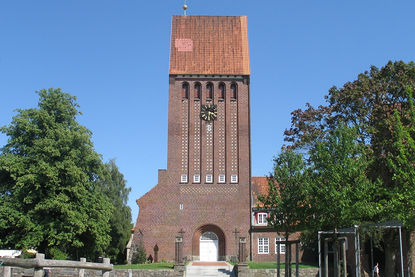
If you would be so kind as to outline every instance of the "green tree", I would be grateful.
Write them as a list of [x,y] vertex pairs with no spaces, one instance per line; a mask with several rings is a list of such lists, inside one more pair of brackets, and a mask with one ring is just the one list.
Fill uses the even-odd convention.
[[4,126],[0,130],[9,137],[7,144],[1,149],[0,158],[0,247],[25,248],[36,248],[50,256],[57,252],[61,256],[66,254],[73,258],[77,258],[81,256],[93,259],[104,252],[110,241],[108,232],[112,205],[107,196],[100,190],[98,181],[102,173],[102,162],[100,156],[94,150],[91,140],[91,132],[76,121],[78,113],[76,98],[58,89],[50,89],[38,91],[39,99],[38,108],[18,109],[9,126]]
[[[270,215],[268,219],[268,226],[272,226],[278,233],[283,233],[286,242],[289,240],[289,235],[294,232],[301,231],[307,218],[307,213],[306,196],[304,188],[304,184],[308,182],[308,173],[306,165],[302,155],[298,154],[291,150],[283,150],[274,160],[274,169],[272,174],[268,178],[268,191],[266,195],[259,195],[258,200],[262,205],[270,210]],[[285,259],[286,271],[289,264],[289,255],[285,255]]]
[[308,182],[307,173],[307,167],[302,155],[298,154],[291,150],[283,150],[274,160],[274,169],[272,174],[268,177],[268,193],[265,195],[259,195],[258,200],[265,207],[270,208],[270,215],[268,219],[268,225],[273,227],[278,231],[283,233],[287,240],[290,233],[298,231],[302,229],[302,224],[305,220],[306,212],[306,195],[304,189],[304,184]]
[[[315,108],[308,104],[306,110],[297,109],[292,113],[291,128],[285,131],[285,140],[291,143],[286,148],[306,151],[314,146],[317,142],[342,124],[354,128],[357,132],[357,141],[365,150],[365,154],[370,164],[367,170],[363,173],[366,177],[374,182],[380,180],[376,192],[377,210],[376,215],[370,220],[377,222],[400,219],[408,229],[413,231],[415,227],[414,217],[415,209],[413,177],[414,173],[414,153],[413,142],[415,138],[415,128],[413,98],[412,93],[415,87],[415,63],[389,62],[382,68],[372,66],[370,70],[358,75],[357,81],[347,82],[342,88],[332,87],[326,97],[326,104]],[[395,251],[390,245],[396,245],[395,236],[384,237],[386,246],[384,251],[388,252]],[[386,261],[388,275],[392,274],[393,262]],[[392,255],[386,253],[387,257]]]
[[110,257],[113,262],[120,264],[125,263],[126,257],[126,246],[130,237],[131,232],[130,230],[133,226],[131,222],[131,210],[127,203],[128,199],[128,195],[132,188],[126,188],[126,182],[123,175],[120,172],[114,160],[110,160],[109,162],[104,164],[104,176],[102,184],[103,193],[108,196],[113,205],[113,209],[110,220],[110,231],[111,241],[106,251],[107,256]]
[[332,230],[359,224],[366,222],[370,222],[376,215],[376,205],[375,200],[377,183],[370,180],[366,175],[366,173],[370,165],[366,149],[358,143],[355,129],[340,125],[338,128],[327,134],[314,145],[309,151],[310,175],[310,181],[304,184],[307,192],[307,204],[312,220],[308,221],[308,232],[315,238],[319,230]]

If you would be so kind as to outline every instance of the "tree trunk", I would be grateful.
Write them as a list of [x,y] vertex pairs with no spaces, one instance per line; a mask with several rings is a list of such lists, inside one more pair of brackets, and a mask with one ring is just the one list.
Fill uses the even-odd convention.
[[410,272],[411,272],[410,276],[413,276],[415,273],[415,232],[411,232],[410,235],[410,249],[408,254],[409,258],[409,261],[408,261],[410,268]]

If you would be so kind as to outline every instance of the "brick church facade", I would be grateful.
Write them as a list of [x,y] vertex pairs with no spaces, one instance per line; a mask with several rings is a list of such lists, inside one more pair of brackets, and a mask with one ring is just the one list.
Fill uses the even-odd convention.
[[[174,260],[176,236],[183,236],[183,255],[189,260],[229,260],[237,255],[239,237],[246,237],[249,255],[248,260],[275,261],[276,246],[274,242],[282,237],[266,226],[266,212],[256,209],[256,194],[266,192],[267,182],[266,177],[251,177],[250,124],[250,73],[248,43],[247,20],[246,16],[173,16],[172,23],[169,74],[168,148],[167,169],[158,170],[158,184],[138,200],[139,213],[135,227],[132,245],[136,249],[141,240],[146,250],[147,256],[153,253],[153,248],[158,247],[158,260]],[[281,253],[285,254],[285,249],[281,248]]]

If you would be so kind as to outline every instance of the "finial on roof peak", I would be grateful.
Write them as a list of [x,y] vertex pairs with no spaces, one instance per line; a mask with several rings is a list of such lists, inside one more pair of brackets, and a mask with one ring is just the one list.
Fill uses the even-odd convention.
[[186,3],[186,0],[184,0],[183,11],[184,9],[184,16],[186,16],[186,11],[188,7]]

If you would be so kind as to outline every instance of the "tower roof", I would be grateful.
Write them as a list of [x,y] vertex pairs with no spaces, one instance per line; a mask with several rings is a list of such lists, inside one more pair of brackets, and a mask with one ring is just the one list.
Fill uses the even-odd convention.
[[250,75],[248,44],[247,23],[247,16],[173,16],[172,23],[170,62],[169,74],[239,75]]

